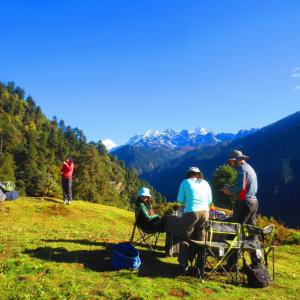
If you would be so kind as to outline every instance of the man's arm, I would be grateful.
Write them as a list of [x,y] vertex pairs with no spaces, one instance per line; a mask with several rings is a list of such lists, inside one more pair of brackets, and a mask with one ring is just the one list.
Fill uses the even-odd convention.
[[237,194],[243,190],[246,184],[246,172],[242,171],[243,172],[238,172],[238,175],[236,184],[232,186],[228,186],[228,191],[229,189],[230,194]]

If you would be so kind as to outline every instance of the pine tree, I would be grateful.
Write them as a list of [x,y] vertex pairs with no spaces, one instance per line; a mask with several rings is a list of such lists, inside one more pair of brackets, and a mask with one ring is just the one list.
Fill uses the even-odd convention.
[[214,201],[217,206],[223,207],[231,209],[235,200],[235,196],[233,195],[229,195],[231,196],[226,195],[221,191],[222,187],[226,184],[232,185],[236,182],[237,178],[237,171],[233,168],[228,165],[222,165],[217,168],[213,174],[213,182],[212,186],[213,196]]
[[15,183],[15,171],[16,167],[13,155],[9,153],[0,153],[0,166],[1,174],[0,181],[14,181]]

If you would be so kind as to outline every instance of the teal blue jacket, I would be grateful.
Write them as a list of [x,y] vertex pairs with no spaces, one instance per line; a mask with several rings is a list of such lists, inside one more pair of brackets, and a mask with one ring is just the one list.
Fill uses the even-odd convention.
[[184,213],[188,212],[203,211],[208,211],[210,205],[212,201],[212,195],[210,186],[207,181],[203,180],[204,179],[200,180],[196,178],[189,178],[191,179],[186,179],[181,182],[177,198],[177,201],[185,205]]

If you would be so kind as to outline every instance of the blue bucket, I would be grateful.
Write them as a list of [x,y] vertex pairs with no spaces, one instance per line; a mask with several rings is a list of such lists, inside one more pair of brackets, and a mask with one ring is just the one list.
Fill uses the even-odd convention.
[[112,265],[113,269],[117,270],[122,269],[129,269],[136,270],[140,267],[141,263],[141,261],[139,255],[139,251],[133,246],[130,243],[126,242],[124,243],[120,243],[114,246],[113,245],[112,261]]
[[15,200],[19,198],[19,193],[16,191],[8,191],[10,192],[5,192],[6,198],[6,200]]

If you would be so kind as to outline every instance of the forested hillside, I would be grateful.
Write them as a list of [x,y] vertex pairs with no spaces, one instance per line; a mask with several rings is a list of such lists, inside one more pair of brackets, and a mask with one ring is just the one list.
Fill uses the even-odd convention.
[[[59,120],[55,117],[51,120],[47,119],[40,108],[30,95],[25,99],[25,91],[11,82],[5,84],[0,82],[0,181],[12,180],[16,182],[17,188],[21,194],[31,196],[60,196],[62,192],[60,182],[60,169],[61,161],[71,155],[75,162],[74,185],[74,198],[86,200],[92,202],[103,203],[121,207],[128,207],[130,199],[134,196],[138,188],[142,185],[149,186],[146,182],[139,180],[133,170],[126,169],[123,162],[109,155],[101,142],[88,142],[82,130],[66,125],[63,120]],[[152,189],[157,202],[162,200],[162,196]]]
[[116,149],[111,152],[112,154],[117,156],[120,160],[124,161],[127,167],[132,167],[137,173],[137,174],[141,175],[146,172],[150,172],[161,165],[166,165],[167,162],[183,154],[185,150],[172,150],[161,148],[149,148],[142,146],[123,145],[125,146],[120,147]]

